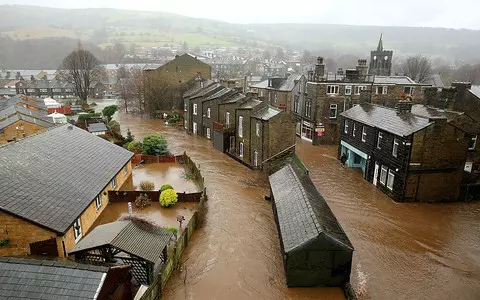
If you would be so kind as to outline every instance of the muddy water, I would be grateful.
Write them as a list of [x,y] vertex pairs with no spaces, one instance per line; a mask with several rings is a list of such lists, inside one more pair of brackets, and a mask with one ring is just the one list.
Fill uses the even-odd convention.
[[[396,204],[363,179],[357,170],[341,168],[335,157],[336,147],[314,147],[302,141],[298,141],[297,152],[310,170],[313,181],[329,203],[356,248],[352,273],[352,283],[360,299],[480,299],[480,203],[430,204]],[[269,202],[263,199],[268,190],[268,183],[264,175],[249,170],[211,147],[211,143],[207,140],[190,136],[179,130],[169,127],[165,128],[160,120],[145,120],[120,114],[115,117],[121,124],[124,132],[128,126],[137,138],[158,131],[167,137],[172,152],[179,153],[185,150],[199,163],[206,180],[209,195],[205,225],[195,233],[182,258],[183,268],[169,282],[164,299],[343,299],[342,291],[336,289],[287,289],[284,284],[283,268],[278,239]]]
[[150,181],[154,183],[157,190],[164,184],[169,184],[178,192],[197,192],[198,188],[192,180],[185,179],[185,169],[182,165],[175,163],[156,163],[152,164],[145,164],[134,168],[133,173],[133,185],[139,189],[140,181]]

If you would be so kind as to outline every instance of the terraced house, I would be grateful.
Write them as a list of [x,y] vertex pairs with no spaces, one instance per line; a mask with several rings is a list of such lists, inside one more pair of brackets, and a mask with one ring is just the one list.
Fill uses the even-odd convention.
[[38,254],[64,257],[89,230],[108,204],[108,190],[118,190],[124,185],[132,185],[132,167],[131,163],[132,153],[116,145],[74,126],[66,124],[0,147],[0,239],[3,243],[0,247],[0,256]]
[[361,169],[365,179],[372,183],[396,201],[403,202],[427,202],[454,201],[458,199],[470,141],[473,134],[477,135],[480,130],[478,124],[466,114],[460,112],[448,111],[422,105],[414,105],[409,101],[399,101],[396,109],[365,103],[356,106],[342,113],[342,119],[341,140],[339,146],[339,155],[347,156],[347,166]]
[[297,120],[297,133],[303,138],[310,141],[314,144],[337,144],[340,137],[340,128],[341,124],[339,114],[357,104],[366,102],[390,107],[394,107],[398,99],[412,98],[415,103],[423,103],[423,96],[422,89],[428,85],[417,83],[405,76],[386,76],[368,75],[367,59],[359,59],[355,69],[339,70],[335,73],[326,73],[326,68],[323,58],[319,56],[314,71],[308,72],[305,94],[300,91],[295,92],[291,100],[294,114]]

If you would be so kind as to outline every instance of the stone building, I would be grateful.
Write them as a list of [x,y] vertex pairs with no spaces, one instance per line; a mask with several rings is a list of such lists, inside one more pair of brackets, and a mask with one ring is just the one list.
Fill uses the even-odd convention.
[[356,106],[342,113],[342,119],[341,140],[339,146],[339,156],[345,156],[347,160],[347,167],[361,168],[365,179],[374,184],[378,188],[396,201],[403,202],[428,202],[453,201],[458,200],[463,173],[465,166],[471,134],[475,134],[479,131],[478,126],[471,118],[463,113],[436,109],[422,105],[413,105],[409,100],[398,101],[396,109],[365,103]]
[[132,186],[132,167],[131,163],[132,153],[116,145],[69,124],[64,124],[49,130],[0,147],[0,225],[0,240],[9,242],[0,248],[0,256],[23,255],[48,253],[48,255],[64,257],[92,226],[108,204],[108,190],[120,190],[123,185]]
[[19,95],[3,100],[0,99],[0,144],[4,144],[16,140],[35,134],[54,126],[55,121],[50,117],[47,108],[44,103],[43,100]]
[[236,120],[235,115],[236,111],[240,106],[251,98],[242,93],[238,93],[230,96],[222,101],[218,105],[218,121],[213,124],[214,135],[213,142],[214,147],[219,150],[223,152],[231,153],[232,154],[236,153],[236,131],[235,133],[236,125]]
[[370,64],[368,73],[371,75],[390,76],[391,74],[392,61],[393,55],[393,51],[389,50],[384,50],[383,45],[383,35],[381,35],[379,41],[378,45],[376,50],[371,51],[370,60]]
[[290,113],[292,110],[292,92],[295,88],[299,82],[303,81],[306,76],[296,74],[291,76],[290,74],[283,78],[274,77],[268,79],[268,84],[266,90],[266,101],[272,106],[286,111]]
[[203,137],[209,139],[213,139],[214,137],[213,133],[214,123],[218,123],[219,117],[219,104],[224,100],[237,93],[235,90],[228,88],[222,88],[213,94],[205,98],[202,102],[202,115]]
[[415,103],[423,103],[424,99],[422,90],[427,85],[417,83],[405,76],[380,76],[367,74],[367,63],[365,59],[359,59],[355,69],[340,70],[334,74],[325,72],[325,66],[323,58],[319,57],[315,66],[315,70],[308,73],[306,85],[300,80],[300,84],[292,98],[292,111],[297,121],[297,134],[314,144],[337,144],[339,140],[340,128],[339,114],[360,103],[371,103],[390,107],[394,107],[398,99],[412,98]]

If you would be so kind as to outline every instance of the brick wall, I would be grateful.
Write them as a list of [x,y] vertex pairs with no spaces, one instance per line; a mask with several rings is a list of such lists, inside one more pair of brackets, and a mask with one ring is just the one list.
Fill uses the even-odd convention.
[[[13,140],[15,138],[20,139],[40,132],[47,129],[45,127],[22,120],[19,120],[8,126],[3,129],[3,133],[0,133],[0,144],[5,144],[9,141]],[[19,130],[16,129],[18,126]]]

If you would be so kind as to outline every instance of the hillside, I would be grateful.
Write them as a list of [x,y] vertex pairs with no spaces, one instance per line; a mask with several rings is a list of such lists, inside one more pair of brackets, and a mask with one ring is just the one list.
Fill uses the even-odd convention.
[[394,50],[396,57],[414,53],[420,53],[452,61],[476,61],[478,56],[476,52],[480,45],[480,31],[436,28],[358,26],[317,24],[253,24],[247,25],[233,24],[212,20],[193,18],[169,13],[121,10],[113,9],[61,9],[29,6],[3,5],[0,9],[0,38],[26,42],[38,39],[78,39],[102,47],[116,43],[123,43],[127,47],[133,44],[147,46],[182,45],[186,42],[190,48],[198,46],[211,47],[253,47],[264,48],[268,46],[278,45],[297,50],[309,49],[326,56],[337,56],[343,54],[352,54],[356,56],[367,56],[370,50],[375,47],[380,33],[384,33],[384,44],[386,48]]

